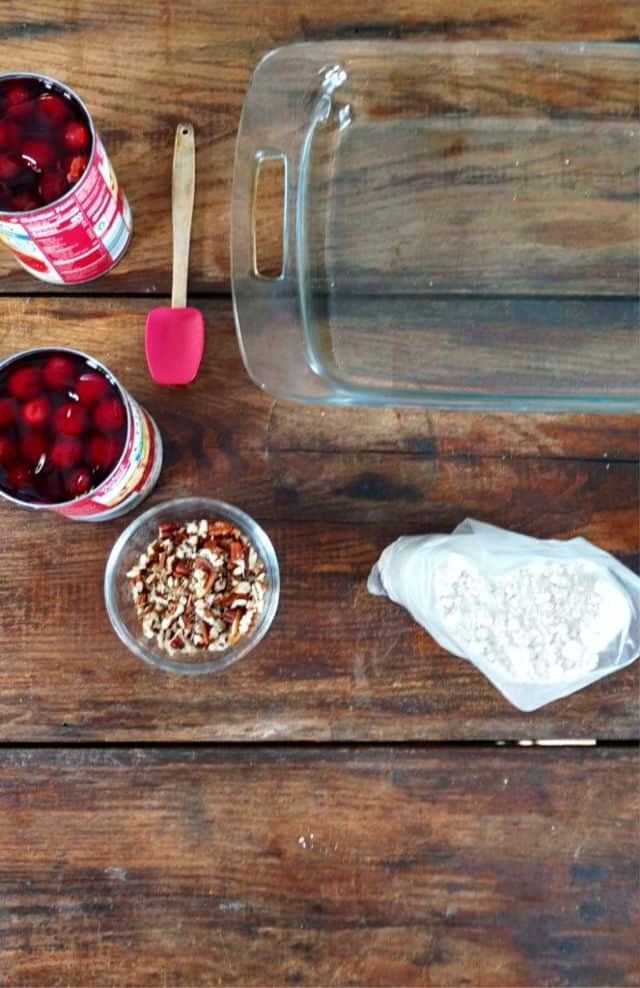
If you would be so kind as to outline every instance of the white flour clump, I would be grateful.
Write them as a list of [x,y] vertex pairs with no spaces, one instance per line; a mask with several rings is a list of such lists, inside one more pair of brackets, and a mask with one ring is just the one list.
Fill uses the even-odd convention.
[[440,552],[434,574],[435,597],[442,621],[449,635],[471,656],[497,668],[516,681],[536,683],[552,683],[576,679],[597,667],[600,653],[621,634],[629,619],[629,608],[625,597],[601,566],[585,561],[566,562],[542,557],[528,565],[510,569],[492,580],[460,553]]

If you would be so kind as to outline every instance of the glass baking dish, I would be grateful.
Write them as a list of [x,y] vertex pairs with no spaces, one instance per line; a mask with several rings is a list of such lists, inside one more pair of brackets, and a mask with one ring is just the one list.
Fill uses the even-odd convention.
[[[383,42],[295,44],[269,53],[257,66],[244,103],[237,142],[232,201],[232,283],[237,332],[246,369],[256,384],[276,396],[306,402],[520,410],[640,411],[639,257],[640,63],[638,46],[623,44],[469,42],[424,44]],[[282,194],[258,195],[266,163],[278,165],[284,175]]]

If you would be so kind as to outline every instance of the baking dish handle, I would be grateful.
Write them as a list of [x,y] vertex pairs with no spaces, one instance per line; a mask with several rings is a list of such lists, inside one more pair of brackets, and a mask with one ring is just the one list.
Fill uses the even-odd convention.
[[[292,62],[290,49],[271,52],[257,67],[244,102],[238,133],[234,169],[231,218],[231,270],[235,323],[241,353],[248,373],[259,386],[275,395],[302,401],[322,401],[335,393],[311,367],[305,342],[306,269],[305,252],[306,248],[305,209],[307,167],[315,130],[331,113],[331,92],[346,76],[338,66],[326,67],[318,53],[314,57],[301,45],[300,57]],[[284,173],[284,191],[282,205],[282,263],[280,273],[270,277],[260,271],[256,250],[257,190],[261,165],[270,158],[282,162]]]

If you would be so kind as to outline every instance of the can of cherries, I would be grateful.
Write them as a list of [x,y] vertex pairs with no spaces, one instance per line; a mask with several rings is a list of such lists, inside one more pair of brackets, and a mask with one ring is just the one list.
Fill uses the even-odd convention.
[[150,493],[158,479],[162,462],[162,441],[155,422],[100,362],[80,351],[64,348],[39,348],[16,353],[0,364],[0,495],[13,503],[30,508],[50,510],[75,520],[102,521],[116,517],[132,509]]
[[128,202],[118,183],[86,107],[76,94],[58,82],[45,76],[26,74],[0,76],[0,238],[14,254],[21,265],[35,277],[54,284],[78,284],[97,278],[111,269],[124,255],[131,239],[132,220]]

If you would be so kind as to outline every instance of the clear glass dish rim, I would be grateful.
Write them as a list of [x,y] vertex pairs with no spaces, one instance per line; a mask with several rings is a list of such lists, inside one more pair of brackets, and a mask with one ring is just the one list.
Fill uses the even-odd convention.
[[[249,131],[247,121],[256,108],[251,101],[263,95],[260,89],[261,72],[286,70],[288,58],[318,54],[318,64],[313,71],[340,65],[340,59],[369,52],[388,52],[390,57],[431,53],[442,54],[465,51],[475,55],[523,55],[533,52],[579,55],[595,52],[631,56],[637,47],[633,42],[551,40],[547,41],[489,39],[441,41],[374,38],[365,40],[316,40],[286,43],[266,52],[255,66],[243,104],[235,145],[231,213],[231,286],[236,334],[245,370],[252,381],[270,396],[312,406],[419,408],[438,410],[494,412],[637,414],[640,410],[640,393],[610,394],[604,389],[596,393],[565,394],[560,388],[547,393],[525,388],[512,392],[487,390],[477,391],[419,387],[414,389],[360,384],[339,378],[316,351],[312,333],[313,316],[310,312],[306,256],[308,247],[304,214],[311,141],[318,120],[313,119],[314,101],[300,103],[305,122],[297,138],[257,141]],[[285,190],[285,208],[293,234],[291,244],[284,247],[294,263],[276,279],[262,278],[248,274],[242,249],[246,234],[241,219],[247,211],[246,181],[255,145],[272,157],[290,156],[296,167],[289,172],[297,175],[292,189]],[[277,307],[289,290],[295,302],[295,313],[304,354],[295,388],[266,372],[252,353],[254,326],[245,316],[247,294],[251,299],[260,291],[265,310],[281,321],[284,315]],[[313,378],[313,388],[306,383],[306,374]]]
[[[188,496],[175,498],[158,503],[135,518],[120,534],[113,545],[106,563],[104,578],[104,596],[106,609],[111,625],[121,642],[138,657],[149,664],[165,671],[191,676],[221,671],[236,663],[253,649],[264,638],[272,623],[278,608],[280,592],[280,577],[278,559],[270,538],[261,526],[248,514],[241,509],[226,502],[204,496]],[[237,644],[220,653],[218,658],[207,662],[190,664],[173,662],[168,658],[161,658],[143,647],[130,633],[120,614],[115,595],[115,577],[120,557],[133,536],[156,516],[175,506],[176,510],[186,509],[193,504],[194,520],[202,516],[203,506],[210,517],[232,521],[249,537],[265,565],[268,577],[268,587],[265,599],[265,608],[254,630]]]

